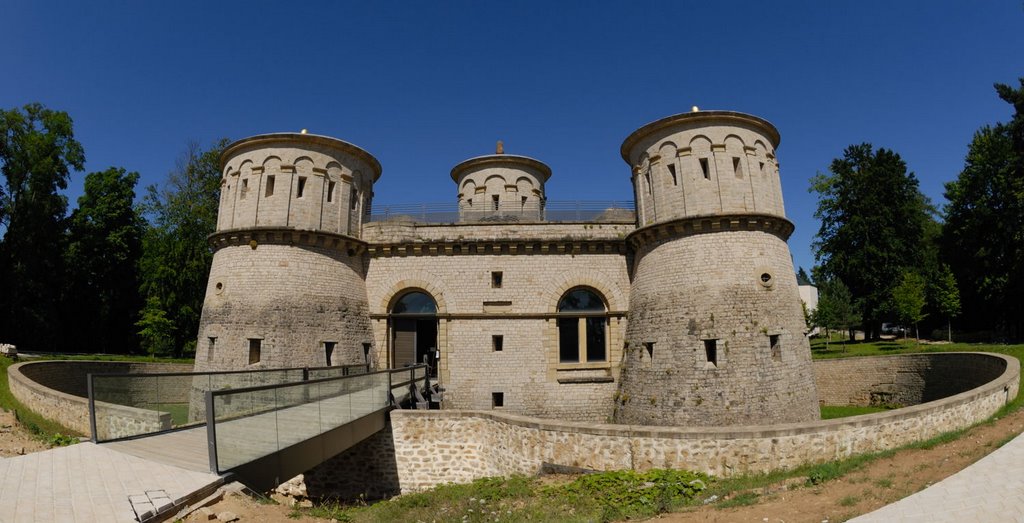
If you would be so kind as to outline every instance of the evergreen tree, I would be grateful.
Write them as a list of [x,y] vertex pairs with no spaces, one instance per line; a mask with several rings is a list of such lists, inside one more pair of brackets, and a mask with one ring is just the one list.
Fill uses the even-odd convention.
[[141,292],[146,301],[137,325],[144,350],[152,354],[180,356],[194,351],[198,328],[212,257],[205,238],[215,231],[219,200],[221,177],[219,157],[228,140],[221,140],[208,150],[202,150],[196,143],[190,143],[163,187],[149,186],[143,207],[149,223],[143,238],[142,277]]
[[39,104],[29,104],[20,109],[0,110],[0,172],[5,180],[0,194],[0,223],[4,232],[0,247],[0,340],[17,344],[26,349],[52,350],[56,348],[60,323],[59,302],[64,281],[63,244],[68,199],[57,191],[66,189],[71,172],[83,170],[84,158],[83,147],[74,139],[71,118],[64,112],[47,109]]
[[927,238],[933,211],[928,199],[919,191],[917,177],[907,171],[906,165],[896,152],[881,148],[876,151],[867,143],[848,147],[843,156],[832,161],[829,175],[819,173],[812,181],[811,191],[818,193],[819,201],[815,216],[821,220],[821,226],[815,240],[816,258],[820,265],[815,279],[839,279],[847,285],[853,297],[860,305],[866,335],[872,339],[880,335],[880,323],[892,310],[891,295],[904,269],[923,265],[928,257]]
[[134,206],[135,188],[139,175],[116,167],[105,171],[90,173],[85,180],[84,192],[70,218],[66,256],[68,267],[67,292],[64,299],[65,324],[88,344],[85,348],[90,352],[128,353],[138,351],[138,344],[134,327],[142,303],[139,293],[138,265],[141,256],[143,223]]

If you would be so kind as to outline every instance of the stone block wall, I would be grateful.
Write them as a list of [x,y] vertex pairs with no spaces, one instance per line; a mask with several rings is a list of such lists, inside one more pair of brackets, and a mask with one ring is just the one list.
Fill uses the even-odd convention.
[[[683,428],[565,422],[486,411],[392,411],[391,421],[397,471],[402,492],[418,491],[448,482],[466,482],[486,476],[538,473],[544,463],[598,470],[671,468],[696,470],[722,477],[750,473],[760,473],[849,457],[855,454],[889,449],[965,427],[989,417],[1018,394],[1021,366],[1015,358],[985,353],[956,354],[911,355],[911,361],[924,357],[943,365],[961,365],[961,374],[977,386],[949,397],[901,409],[850,418],[770,426],[737,426],[726,428]],[[856,360],[847,359],[824,362],[823,376],[834,371],[845,361],[858,368]],[[900,356],[882,357],[898,367],[916,364],[899,362]],[[847,380],[856,380],[858,375],[850,370],[842,375]],[[992,369],[1003,369],[993,380]]]

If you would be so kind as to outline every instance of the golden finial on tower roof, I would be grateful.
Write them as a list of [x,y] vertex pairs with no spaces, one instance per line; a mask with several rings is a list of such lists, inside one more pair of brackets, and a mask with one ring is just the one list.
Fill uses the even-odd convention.
[[308,132],[308,130],[304,128],[302,130],[301,128],[300,134],[307,134]]
[[694,105],[695,106],[692,106],[691,112],[699,112],[699,110],[698,106]]
[[499,140],[498,139],[496,146],[496,154],[504,154],[504,152],[503,141]]

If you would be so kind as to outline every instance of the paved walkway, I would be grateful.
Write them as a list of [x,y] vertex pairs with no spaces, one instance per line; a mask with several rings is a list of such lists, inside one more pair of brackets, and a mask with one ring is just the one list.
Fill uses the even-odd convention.
[[851,523],[900,522],[914,523],[919,522],[975,522],[979,523],[1002,522],[1024,522],[1024,435],[1020,435],[990,454],[959,472],[915,494],[870,513],[850,520]]
[[0,460],[0,523],[61,522],[132,522],[145,512],[165,509],[178,510],[167,506],[180,504],[186,500],[208,495],[222,483],[222,478],[207,472],[198,472],[147,460],[89,443],[80,443],[71,446]]

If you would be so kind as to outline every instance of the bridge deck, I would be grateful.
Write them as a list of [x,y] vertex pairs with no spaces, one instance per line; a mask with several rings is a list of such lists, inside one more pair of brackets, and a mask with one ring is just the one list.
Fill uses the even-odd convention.
[[102,443],[103,447],[158,463],[174,466],[193,471],[209,473],[210,469],[209,463],[206,426],[202,425],[192,428],[135,439]]

